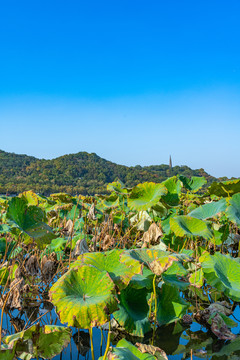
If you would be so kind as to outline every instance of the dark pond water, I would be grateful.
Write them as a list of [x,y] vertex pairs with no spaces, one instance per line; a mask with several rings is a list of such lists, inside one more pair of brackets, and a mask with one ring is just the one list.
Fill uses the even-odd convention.
[[[205,328],[194,322],[190,327],[183,327],[179,322],[176,324],[171,324],[157,329],[154,338],[153,345],[158,346],[166,352],[169,360],[191,359],[191,348],[193,352],[192,360],[196,360],[200,359],[225,360],[229,359],[234,360],[240,359],[240,351],[236,352],[235,356],[226,355],[229,351],[229,347],[232,347],[232,343],[220,341],[211,337],[210,333]],[[72,327],[72,338],[70,344],[58,355],[53,358],[55,360],[80,360],[84,359],[88,360],[92,359],[91,354],[89,336],[87,330],[78,330]],[[14,310],[10,315],[4,314],[3,323],[3,335],[9,335],[15,333],[13,322],[18,326],[24,326],[27,320],[31,317],[31,322],[38,319],[38,317],[44,314],[47,310],[42,307],[38,308],[29,308],[23,312],[19,312],[18,310]],[[107,338],[107,331],[103,331],[102,347],[101,344],[101,331],[97,328],[93,328],[93,337],[95,360],[100,356],[104,354]],[[60,325],[61,324],[53,308],[52,310],[38,320],[41,325],[51,324]],[[152,344],[152,334],[142,339],[138,339],[127,336],[125,338],[133,343],[139,342],[143,342],[147,344]],[[111,345],[114,346],[125,335],[118,333],[112,335]],[[239,306],[235,310],[234,315],[238,320],[240,317],[240,311]],[[236,334],[240,334],[240,326],[233,328],[232,332]],[[240,340],[238,348],[240,349]]]

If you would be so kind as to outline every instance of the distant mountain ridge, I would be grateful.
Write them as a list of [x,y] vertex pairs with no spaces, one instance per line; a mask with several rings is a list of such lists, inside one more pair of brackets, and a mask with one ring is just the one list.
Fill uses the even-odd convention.
[[175,166],[171,168],[167,165],[155,165],[142,167],[138,165],[134,167],[119,165],[104,159],[93,153],[82,152],[61,156],[51,160],[40,159],[30,156],[11,153],[0,150],[0,193],[16,194],[30,189],[36,192],[47,195],[56,192],[65,192],[73,194],[87,194],[91,195],[99,193],[106,193],[106,184],[120,179],[126,186],[131,187],[141,182],[150,181],[157,182],[161,182],[173,175],[181,174],[189,177],[194,176],[205,176],[209,184],[217,180],[202,169],[193,170],[186,166]]

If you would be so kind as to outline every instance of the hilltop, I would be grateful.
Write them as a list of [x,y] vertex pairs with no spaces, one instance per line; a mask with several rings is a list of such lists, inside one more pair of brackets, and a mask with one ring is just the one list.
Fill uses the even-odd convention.
[[0,150],[0,193],[6,193],[13,194],[25,191],[30,189],[36,192],[47,195],[56,192],[65,192],[73,194],[79,193],[92,195],[98,193],[106,193],[106,184],[120,179],[125,185],[130,187],[144,181],[162,182],[170,176],[181,174],[189,177],[194,176],[205,176],[209,184],[217,180],[202,169],[193,170],[187,166],[175,166],[170,170],[168,165],[139,166],[131,167],[116,164],[106,160],[93,153],[81,152],[74,154],[65,155],[51,160],[40,159],[30,156],[11,153]]

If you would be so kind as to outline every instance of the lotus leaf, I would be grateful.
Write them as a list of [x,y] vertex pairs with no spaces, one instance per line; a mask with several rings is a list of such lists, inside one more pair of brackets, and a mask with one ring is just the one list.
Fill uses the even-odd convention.
[[156,293],[158,293],[157,308],[157,321],[160,326],[166,324],[170,323],[179,319],[185,314],[190,304],[189,304],[180,296],[178,288],[174,286],[163,284],[161,290]]
[[153,205],[151,211],[152,209],[152,213],[155,219],[155,217],[159,218],[162,218],[166,216],[168,211],[166,207],[160,202],[159,202],[155,205]]
[[119,199],[117,195],[118,194],[113,193],[108,196],[99,196],[100,200],[101,200],[100,205],[103,208],[100,210],[104,210],[104,208],[110,208],[117,207],[119,204]]
[[226,214],[229,220],[233,222],[239,226],[240,226],[240,193],[236,193],[238,194],[233,195],[231,199],[229,201],[230,206],[227,209]]
[[119,297],[120,302],[118,311],[114,312],[114,317],[118,322],[124,328],[133,335],[142,336],[151,330],[151,326],[148,318],[149,316],[149,310],[148,299],[150,295],[149,291],[145,288],[139,289],[133,288],[130,283],[127,288],[123,289],[120,294]]
[[179,196],[181,192],[182,184],[180,180],[175,176],[174,176],[170,178],[169,178],[165,181],[162,184],[166,187],[168,191],[167,195],[164,195],[162,198],[163,201],[167,204],[171,206],[177,206],[179,203]]
[[194,192],[198,191],[203,185],[207,183],[206,179],[203,177],[196,177],[194,176],[190,179],[182,175],[180,175],[179,178],[186,190],[188,190]]
[[6,224],[1,224],[0,227],[0,233],[1,233],[5,234],[10,232],[10,226],[9,226]]
[[209,227],[207,223],[202,220],[188,216],[182,215],[180,215],[170,219],[170,227],[176,236],[181,236],[179,237],[188,236],[200,236],[208,240],[212,238],[213,234]]
[[235,193],[239,193],[240,191],[240,179],[235,179],[237,180],[230,180],[222,182],[214,182],[210,185],[206,194],[207,195],[215,195],[219,197],[230,197],[234,195]]
[[146,210],[152,206],[156,204],[157,204],[161,197],[162,196],[167,194],[167,188],[162,184],[156,184],[152,182],[146,182],[142,184],[139,184],[133,188],[128,198],[128,205],[130,209],[139,211],[144,210]]
[[188,214],[188,216],[189,216],[203,220],[214,217],[218,214],[226,210],[227,205],[225,199],[222,199],[218,201],[205,204],[195,209]]
[[152,221],[152,219],[148,212],[146,211],[139,211],[139,212],[130,218],[130,221],[131,225],[135,225],[137,229],[137,230],[142,231],[147,231]]
[[194,272],[193,272],[189,278],[189,282],[194,286],[200,288],[203,286],[204,281],[203,270],[201,269],[199,269]]
[[7,214],[8,218],[12,220],[20,229],[26,233],[35,240],[41,245],[41,243],[49,243],[55,236],[52,231],[52,230],[45,222],[45,214],[43,210],[38,207],[32,205],[28,206],[26,201],[24,198],[14,197],[9,202]]
[[186,289],[189,285],[189,283],[186,279],[188,272],[184,267],[181,262],[174,261],[172,265],[162,274],[162,278],[165,283],[170,285],[174,285],[181,289],[182,290]]
[[131,286],[138,289],[145,288],[152,290],[153,284],[154,273],[148,268],[144,266],[142,272],[142,274],[137,274],[132,277],[131,282]]
[[97,268],[98,270],[108,272],[111,278],[118,286],[120,290],[127,286],[133,276],[142,272],[142,266],[140,262],[130,257],[126,258],[125,256],[123,260],[120,260],[124,254],[124,250],[115,249],[104,253],[99,252],[91,253],[86,253],[78,257],[78,259],[71,267],[79,266],[79,265],[84,264],[91,265]]
[[[66,327],[51,325],[46,325],[41,327],[37,324],[21,332],[3,338],[3,342],[11,346],[16,346],[16,352],[25,353],[28,359],[39,357],[39,356],[45,359],[49,359],[57,355],[67,346],[70,341],[71,337],[71,329]],[[32,346],[29,346],[29,341],[31,341]]]
[[139,261],[144,263],[147,267],[148,266],[151,271],[157,275],[160,275],[165,271],[172,265],[173,261],[178,261],[178,260],[174,255],[170,255],[170,253],[162,250],[146,249],[140,249],[138,250],[132,250],[122,255],[122,261],[124,258],[124,262],[128,257],[131,257]]
[[20,194],[19,197],[20,197],[27,201],[28,205],[33,205],[37,206],[39,203],[38,195],[34,193],[34,192],[30,190],[31,191],[27,191]]
[[51,245],[50,243],[44,250],[44,254],[50,255],[53,252],[55,252],[57,256],[58,260],[64,255],[64,250],[66,246],[67,242],[67,240],[63,238],[56,238],[51,241]]
[[[233,340],[229,343],[224,344],[220,351],[212,354],[211,355],[217,358],[219,357],[220,359],[223,358],[223,360],[226,356],[230,358],[228,359],[235,360],[235,359],[237,360],[239,359],[240,345],[240,338],[239,336],[234,340]],[[235,353],[233,352],[237,352],[238,354],[236,358],[235,357],[233,354]]]
[[240,301],[240,284],[239,280],[240,272],[240,264],[237,260],[233,258],[228,255],[224,255],[220,253],[216,253],[216,254],[212,256],[207,253],[201,256],[199,260],[201,262],[204,275],[209,285],[216,288],[220,291],[223,292],[233,300]]
[[[111,350],[110,355],[109,357],[108,355],[108,359],[115,360],[156,360],[158,359],[154,356],[148,353],[143,353],[136,347],[125,339],[121,339],[117,344],[117,346]],[[100,357],[99,360],[103,360],[103,357]],[[162,358],[157,358],[161,360],[166,359]]]
[[80,328],[88,328],[102,325],[109,320],[109,315],[117,309],[117,299],[115,295],[115,286],[109,275],[106,271],[101,271],[94,267],[89,265],[84,265],[71,269],[66,273],[54,284],[50,290],[50,296],[54,305],[56,306],[59,317],[62,322],[66,323],[70,326],[74,326]]
[[124,194],[128,193],[128,189],[124,187],[124,184],[119,180],[120,181],[109,183],[107,186],[107,190],[109,191],[113,191],[117,193]]
[[74,198],[70,195],[65,193],[54,193],[56,194],[51,194],[50,196],[52,199],[61,203],[66,203],[64,204],[72,203],[73,199]]
[[4,344],[1,345],[0,354],[0,360],[14,360],[15,358],[15,350],[16,346],[14,344],[13,348],[11,348]]

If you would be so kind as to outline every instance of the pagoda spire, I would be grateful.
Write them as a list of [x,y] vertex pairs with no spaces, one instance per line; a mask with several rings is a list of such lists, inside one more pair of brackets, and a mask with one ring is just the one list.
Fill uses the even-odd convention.
[[169,163],[169,168],[172,169],[172,161],[171,156],[170,154]]

